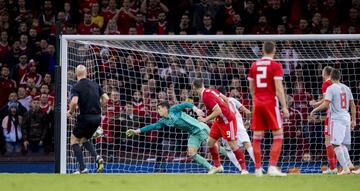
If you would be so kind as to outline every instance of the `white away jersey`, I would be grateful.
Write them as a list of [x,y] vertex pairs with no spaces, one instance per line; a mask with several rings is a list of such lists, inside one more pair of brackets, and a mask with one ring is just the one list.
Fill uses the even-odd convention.
[[333,119],[349,119],[350,117],[348,110],[349,110],[350,100],[353,100],[353,96],[351,91],[349,87],[341,83],[335,83],[328,87],[326,92],[325,99],[326,100],[330,102],[330,118]]
[[234,98],[230,97],[228,98],[229,100],[229,105],[230,109],[235,115],[237,122],[241,124],[243,127],[243,120],[241,115],[239,111],[239,110],[243,105],[237,100]]

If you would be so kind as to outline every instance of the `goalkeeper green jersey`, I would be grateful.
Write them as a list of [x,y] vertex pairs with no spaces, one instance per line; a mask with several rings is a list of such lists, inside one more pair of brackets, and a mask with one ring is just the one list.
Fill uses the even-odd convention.
[[169,112],[167,117],[164,117],[154,124],[148,125],[140,129],[141,134],[142,133],[147,132],[153,130],[158,130],[162,128],[164,126],[174,127],[184,131],[187,131],[190,135],[194,135],[205,129],[209,130],[209,127],[204,123],[200,122],[194,118],[182,111],[187,108],[191,108],[194,106],[193,103],[187,102],[183,102],[185,103],[178,104],[173,106],[169,108]]

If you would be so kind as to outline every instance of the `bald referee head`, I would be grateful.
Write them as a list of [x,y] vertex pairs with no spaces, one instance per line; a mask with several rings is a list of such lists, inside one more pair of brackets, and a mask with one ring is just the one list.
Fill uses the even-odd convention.
[[86,78],[87,74],[87,68],[83,65],[78,65],[76,68],[75,72],[77,77],[77,79],[78,81],[84,78]]

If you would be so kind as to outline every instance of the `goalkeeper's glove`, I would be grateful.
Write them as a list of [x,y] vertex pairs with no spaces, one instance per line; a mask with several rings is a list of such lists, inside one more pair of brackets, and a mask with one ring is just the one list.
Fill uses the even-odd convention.
[[133,137],[134,135],[138,135],[140,132],[140,130],[139,130],[130,129],[126,131],[126,135],[129,137]]

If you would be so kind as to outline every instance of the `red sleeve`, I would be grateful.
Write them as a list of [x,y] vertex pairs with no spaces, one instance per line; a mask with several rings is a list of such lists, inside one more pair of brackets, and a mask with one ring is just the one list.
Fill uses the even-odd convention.
[[283,69],[281,64],[277,62],[274,62],[274,79],[277,80],[283,80]]
[[252,63],[252,64],[249,70],[247,79],[249,80],[253,80],[254,78],[253,70],[255,69],[253,69],[255,64],[256,63]]
[[213,111],[214,108],[217,104],[216,99],[218,99],[214,97],[216,96],[209,91],[210,92],[205,92],[209,90],[205,90],[203,97],[203,102],[205,106],[206,106],[208,110]]

